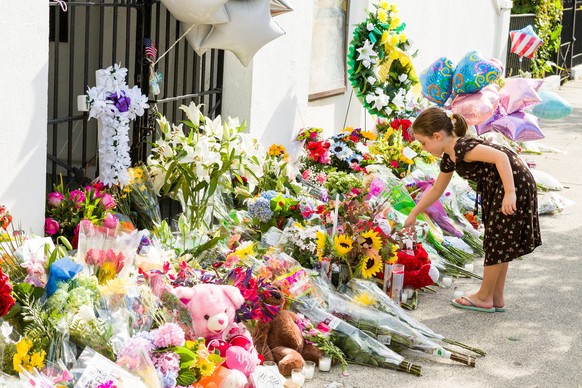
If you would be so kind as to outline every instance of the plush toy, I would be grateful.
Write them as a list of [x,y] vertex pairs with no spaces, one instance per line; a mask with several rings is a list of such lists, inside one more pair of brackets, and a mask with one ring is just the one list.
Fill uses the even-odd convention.
[[267,304],[281,306],[278,313],[270,322],[259,322],[252,334],[257,351],[264,356],[265,361],[274,361],[278,363],[279,372],[284,376],[290,376],[293,369],[302,369],[304,360],[318,362],[322,352],[314,345],[305,341],[300,329],[297,324],[297,318],[296,314],[283,308],[285,304],[285,298],[283,293],[278,290],[274,290],[271,295],[265,302]]
[[205,284],[199,284],[192,287],[177,287],[173,292],[187,307],[190,313],[195,334],[206,339],[209,350],[219,349],[221,357],[227,358],[224,364],[228,369],[238,370],[244,373],[247,378],[260,362],[257,351],[253,345],[252,338],[250,334],[243,324],[235,322],[235,311],[243,305],[244,300],[238,288],[227,285]]
[[243,388],[247,385],[248,381],[245,375],[241,372],[237,370],[232,370],[219,366],[211,376],[203,377],[198,382],[193,385],[193,388]]
[[420,243],[416,245],[413,256],[404,251],[397,252],[398,261],[396,263],[405,265],[404,281],[403,285],[417,289],[434,284],[439,279],[439,271],[431,262],[427,253]]

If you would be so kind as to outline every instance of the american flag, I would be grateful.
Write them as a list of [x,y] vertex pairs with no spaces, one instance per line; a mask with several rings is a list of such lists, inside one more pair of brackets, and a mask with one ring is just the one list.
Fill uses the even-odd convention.
[[145,50],[145,52],[146,56],[154,60],[154,62],[157,56],[157,49],[154,43],[148,38],[144,38]]
[[530,24],[524,28],[520,30],[511,31],[510,33],[511,43],[510,52],[517,54],[520,58],[524,57],[528,58],[532,58],[538,48],[543,42],[537,35]]

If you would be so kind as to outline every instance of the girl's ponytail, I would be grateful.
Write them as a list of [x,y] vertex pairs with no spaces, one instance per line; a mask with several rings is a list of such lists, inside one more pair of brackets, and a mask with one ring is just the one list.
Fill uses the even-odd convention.
[[456,136],[461,137],[465,136],[466,133],[468,129],[468,126],[463,116],[459,114],[453,113],[452,116],[451,123],[452,121],[453,131]]

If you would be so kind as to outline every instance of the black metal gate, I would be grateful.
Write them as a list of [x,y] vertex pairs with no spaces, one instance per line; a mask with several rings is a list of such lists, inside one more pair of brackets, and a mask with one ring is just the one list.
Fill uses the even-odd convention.
[[563,10],[561,40],[561,44],[557,61],[557,65],[567,70],[563,73],[569,74],[569,70],[573,67],[582,64],[582,0],[563,0]]
[[[144,94],[148,93],[149,64],[145,56],[144,38],[150,38],[156,45],[160,55],[173,45],[186,29],[176,21],[160,2],[155,0],[105,0],[77,1],[69,0],[66,13],[56,3],[50,8],[49,95],[48,110],[47,177],[47,189],[52,191],[52,185],[62,176],[67,183],[79,185],[98,174],[98,161],[97,126],[95,120],[88,121],[88,114],[77,111],[77,96],[85,94],[88,86],[94,86],[96,70],[118,63],[128,69],[127,84],[139,85]],[[158,64],[157,69],[164,75],[160,94],[156,96],[149,95],[151,105],[156,104],[158,110],[172,122],[183,119],[179,106],[193,101],[204,104],[204,113],[211,117],[220,114],[222,93],[223,51],[217,50],[208,51],[200,58],[183,38]],[[152,114],[146,114],[133,123],[133,130],[130,136],[133,162],[144,161],[149,154],[148,141],[152,140],[155,119]]]

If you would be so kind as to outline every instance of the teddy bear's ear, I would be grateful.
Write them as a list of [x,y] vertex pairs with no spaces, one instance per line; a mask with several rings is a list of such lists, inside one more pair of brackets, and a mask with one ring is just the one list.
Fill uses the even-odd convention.
[[239,289],[234,286],[226,285],[220,285],[220,286],[225,294],[230,300],[237,309],[244,303],[244,299]]
[[176,287],[173,291],[173,292],[184,305],[186,305],[193,299],[196,292],[194,288],[184,287]]

